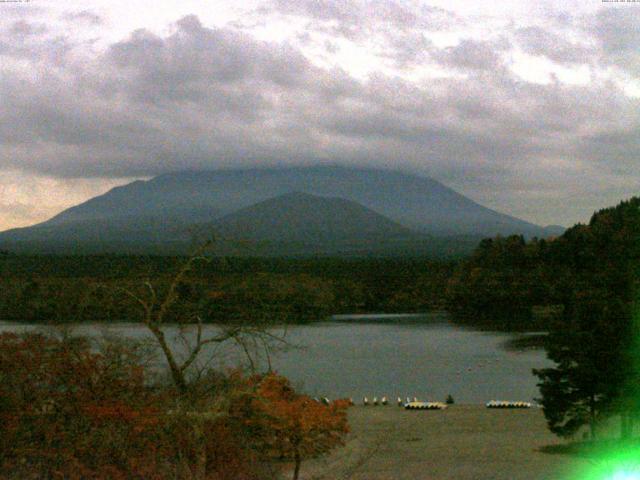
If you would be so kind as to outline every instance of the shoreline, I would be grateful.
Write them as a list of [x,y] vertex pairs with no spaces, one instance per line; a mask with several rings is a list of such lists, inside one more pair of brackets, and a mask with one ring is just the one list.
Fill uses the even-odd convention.
[[303,462],[301,479],[329,480],[338,479],[371,480],[562,480],[585,465],[586,460],[568,456],[545,453],[539,449],[551,445],[560,445],[565,443],[547,430],[542,412],[539,408],[523,409],[488,409],[483,406],[468,404],[455,404],[444,410],[428,411],[408,411],[397,406],[379,407],[354,406],[349,409],[350,434],[345,445],[324,458]]

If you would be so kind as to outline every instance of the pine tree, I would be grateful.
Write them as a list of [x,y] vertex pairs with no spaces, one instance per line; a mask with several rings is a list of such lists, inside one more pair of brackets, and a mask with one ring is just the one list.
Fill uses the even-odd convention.
[[549,336],[546,347],[548,358],[557,363],[555,367],[533,371],[540,379],[541,402],[550,430],[561,436],[571,436],[584,425],[589,425],[591,437],[595,439],[597,422],[604,416],[611,414],[617,409],[629,372],[629,364],[626,357],[631,322],[629,305],[607,292],[593,291],[576,293],[572,302],[565,306],[565,313]]

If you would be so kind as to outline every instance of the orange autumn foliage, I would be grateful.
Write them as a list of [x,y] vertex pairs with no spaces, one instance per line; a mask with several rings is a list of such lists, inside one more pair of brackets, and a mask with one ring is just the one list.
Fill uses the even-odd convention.
[[257,432],[263,452],[272,458],[293,460],[295,465],[294,479],[298,478],[299,469],[303,459],[317,457],[344,443],[344,439],[349,430],[346,413],[349,401],[337,401],[328,406],[320,403],[305,395],[296,393],[286,378],[275,374],[269,374],[262,377],[255,377],[251,379],[255,386],[255,393],[251,402],[252,415],[248,417],[247,424]]
[[[348,401],[338,401],[326,406],[294,391],[286,378],[274,374],[246,378],[238,371],[214,382],[191,386],[196,397],[177,397],[175,389],[149,383],[135,353],[116,345],[98,353],[83,339],[57,339],[38,334],[7,334],[0,334],[0,480],[29,479],[109,480],[128,479],[172,480],[193,479],[197,470],[208,480],[254,480],[274,478],[283,465],[279,460],[293,460],[297,477],[302,460],[324,454],[342,443],[348,430],[346,412]],[[234,401],[215,403],[222,395]],[[182,410],[175,407],[181,402],[186,406]]]
[[132,475],[148,474],[148,466],[154,463],[164,453],[148,447],[151,433],[156,431],[158,423],[157,411],[153,406],[155,399],[145,386],[142,368],[127,359],[126,351],[113,351],[108,355],[92,352],[89,343],[82,339],[59,340],[38,334],[18,335],[4,332],[0,337],[0,464],[2,478],[128,478]]
[[[7,333],[0,335],[0,480],[22,479],[109,480],[139,479],[160,480],[192,479],[196,453],[203,444],[193,435],[192,418],[187,414],[169,413],[174,403],[173,390],[146,384],[144,372],[133,355],[124,348],[112,346],[110,351],[98,353],[83,339],[60,340],[37,334],[19,335]],[[257,480],[259,466],[254,454],[243,447],[242,433],[224,416],[202,424],[207,455],[206,480]]]

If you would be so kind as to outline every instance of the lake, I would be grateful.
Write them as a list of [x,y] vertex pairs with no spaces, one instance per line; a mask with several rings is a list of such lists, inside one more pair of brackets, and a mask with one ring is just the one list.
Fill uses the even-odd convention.
[[[293,347],[273,354],[271,362],[275,370],[291,379],[294,384],[313,396],[352,397],[359,403],[364,395],[370,398],[386,396],[394,402],[396,397],[417,397],[422,400],[443,400],[450,393],[458,403],[484,403],[492,399],[531,401],[539,395],[531,369],[552,366],[542,350],[515,351],[503,347],[513,334],[479,331],[449,323],[446,313],[436,312],[423,315],[372,315],[334,316],[331,321],[287,328],[286,339]],[[124,323],[120,324],[82,324],[73,328],[74,333],[93,337],[114,336],[140,340],[150,337],[145,327],[139,324]],[[213,358],[211,366],[220,367],[236,363],[240,355],[237,348],[226,345],[210,348],[206,353],[206,358]],[[0,331],[18,331],[42,329],[42,326],[0,322]],[[205,330],[213,331],[216,326],[206,326]]]

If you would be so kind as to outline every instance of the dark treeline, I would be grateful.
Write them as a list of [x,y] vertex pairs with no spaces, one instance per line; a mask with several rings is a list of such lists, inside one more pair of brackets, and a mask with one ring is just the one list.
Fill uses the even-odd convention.
[[596,212],[588,225],[578,225],[566,232],[553,249],[551,259],[564,274],[561,299],[563,308],[562,316],[552,325],[546,347],[548,357],[557,363],[555,367],[536,371],[538,377],[545,415],[552,431],[563,436],[573,435],[583,425],[589,425],[592,439],[596,437],[597,427],[603,418],[619,414],[621,421],[621,437],[632,437],[634,420],[640,415],[640,326],[637,321],[638,282],[640,270],[640,198],[633,198],[614,207]]
[[[640,414],[640,323],[638,317],[638,303],[640,268],[640,198],[635,198],[595,213],[587,225],[578,224],[556,239],[525,242],[522,237],[509,237],[483,241],[471,257],[459,265],[449,283],[450,308],[455,309],[460,317],[501,319],[505,326],[536,325],[550,331],[544,343],[548,357],[556,363],[555,367],[534,371],[538,377],[544,411],[551,430],[561,436],[572,436],[584,425],[590,425],[591,438],[595,438],[599,422],[610,415],[619,415],[621,419],[621,433],[624,438],[632,435],[634,418]],[[548,315],[534,318],[535,307],[547,311]]]
[[533,310],[553,311],[553,307],[559,303],[561,273],[549,268],[544,258],[553,242],[535,239],[527,243],[521,235],[482,240],[472,256],[459,264],[449,281],[447,293],[449,306],[456,319],[461,322],[478,322],[510,329],[544,328],[546,317],[533,315]]
[[[444,308],[447,282],[455,266],[454,262],[441,262],[420,258],[313,258],[297,259],[275,258],[209,258],[194,263],[194,267],[179,286],[179,297],[174,314],[192,311],[202,316],[204,321],[229,321],[267,316],[272,320],[300,322],[318,320],[337,313],[380,312],[420,312],[435,308]],[[31,256],[5,254],[0,257],[0,319],[27,322],[131,321],[139,319],[140,309],[127,293],[142,293],[148,280],[161,290],[167,287],[176,272],[185,261],[185,257],[100,255],[82,256],[35,255]]]
[[623,296],[625,302],[629,303],[634,279],[639,239],[638,210],[639,199],[635,198],[617,206],[596,212],[588,225],[577,224],[555,239],[533,239],[527,243],[521,235],[483,240],[471,256],[459,264],[448,284],[447,297],[449,306],[459,319],[472,318],[477,322],[482,319],[515,328],[527,325],[544,329],[550,326],[560,313],[579,292],[590,291],[597,287]]
[[[525,240],[521,235],[482,240],[469,258],[456,261],[440,261],[419,257],[369,258],[284,258],[212,257],[197,263],[179,288],[180,300],[176,309],[197,311],[204,315],[204,321],[227,321],[261,315],[288,321],[304,322],[322,319],[331,314],[376,312],[387,313],[422,312],[432,309],[449,309],[458,322],[509,330],[548,330],[579,291],[591,290],[594,285],[606,285],[611,292],[630,291],[629,255],[635,248],[637,237],[631,220],[637,199],[597,213],[588,225],[575,225],[558,238]],[[149,279],[162,290],[185,261],[185,256],[123,255],[14,255],[0,254],[0,319],[30,322],[127,321],[139,318],[139,308],[124,291],[140,292]]]

